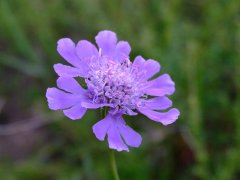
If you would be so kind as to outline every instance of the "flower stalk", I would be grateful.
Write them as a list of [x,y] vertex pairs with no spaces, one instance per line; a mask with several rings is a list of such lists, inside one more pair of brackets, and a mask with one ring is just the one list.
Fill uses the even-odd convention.
[[111,167],[113,174],[115,180],[120,180],[118,173],[117,166],[115,158],[114,150],[109,149],[111,150],[109,151],[110,159]]
[[[115,158],[114,150],[110,149],[109,148],[109,153],[110,163],[112,171],[114,178],[114,180],[120,180],[118,173],[117,166],[117,164]],[[100,115],[102,119],[106,117],[107,112],[107,108],[105,107],[106,108],[101,108],[100,111]]]

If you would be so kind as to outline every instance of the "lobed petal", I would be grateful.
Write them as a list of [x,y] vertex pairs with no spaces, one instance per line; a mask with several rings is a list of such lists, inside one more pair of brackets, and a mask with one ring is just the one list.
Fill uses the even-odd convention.
[[108,138],[109,148],[114,149],[118,151],[123,151],[121,150],[129,151],[128,147],[126,146],[138,147],[140,146],[142,139],[140,135],[128,126],[126,124],[121,114],[112,115],[110,112],[105,118],[98,122],[93,126],[93,131],[95,135],[99,140],[103,141],[106,135],[108,135]]
[[106,117],[95,124],[92,129],[93,129],[93,131],[95,135],[99,140],[103,141],[106,135],[108,130],[111,125],[112,121],[108,117],[107,115]]
[[73,77],[86,77],[87,75],[87,73],[85,69],[81,68],[77,68],[61,64],[57,63],[59,64],[55,64],[54,67],[55,72],[60,76]]
[[159,112],[144,108],[138,108],[138,111],[145,115],[152,120],[157,122],[161,122],[165,126],[170,124],[174,122],[178,119],[178,117],[180,114],[179,110],[175,108],[171,109],[167,112]]
[[134,68],[139,69],[143,69],[145,61],[145,59],[141,56],[137,56],[134,60],[132,66]]
[[128,57],[131,51],[131,48],[128,42],[124,41],[119,41],[116,46],[116,50],[115,51],[117,52],[114,52],[118,55],[121,55],[122,54],[126,56],[127,57]]
[[81,67],[82,64],[81,64],[80,60],[77,55],[75,49],[75,44],[71,39],[67,38],[64,38],[60,39],[57,43],[57,50],[60,55],[68,62],[74,66],[79,67]]
[[154,96],[159,96],[170,95],[174,93],[175,89],[175,85],[171,78],[168,74],[164,74],[155,79],[150,81],[148,81],[147,85],[146,94]]
[[152,77],[154,75],[160,71],[160,65],[157,61],[153,60],[149,59],[151,60],[147,60],[144,64],[144,67],[143,67],[146,72],[145,73],[145,78],[148,79]]
[[130,62],[130,60],[128,60],[131,49],[130,44],[129,46],[128,42],[124,41],[120,41],[117,45],[115,49],[115,51],[112,58],[116,61],[120,63],[126,62],[126,60]]
[[81,94],[82,95],[86,93],[86,90],[81,87],[81,86],[74,78],[70,77],[59,77],[57,80],[57,86],[61,89],[66,91],[69,92],[77,94]]
[[124,150],[128,152],[129,152],[129,150],[125,143],[123,141],[118,130],[115,125],[111,126],[111,128],[109,128],[107,135],[108,133],[108,140],[109,148],[114,149],[118,151],[120,151]]
[[134,147],[139,147],[142,141],[142,139],[141,135],[128,126],[126,124],[124,120],[123,119],[119,119],[122,121],[119,121],[118,128],[120,132],[120,133],[127,145]]
[[49,108],[53,110],[65,109],[70,107],[76,104],[79,100],[75,95],[68,93],[62,91],[56,88],[48,88],[46,94],[47,99]]
[[153,60],[150,59],[146,61],[142,56],[137,56],[134,60],[133,65],[132,63],[132,67],[144,72],[144,78],[147,79],[151,78],[154,75],[160,71],[160,65],[157,61]]
[[114,52],[117,42],[117,37],[115,33],[111,31],[106,30],[104,31],[99,32],[95,38],[97,44],[99,48],[100,50],[101,48],[101,53],[104,55],[112,55],[113,51]]
[[76,49],[77,54],[80,59],[83,60],[87,63],[89,63],[85,61],[89,61],[93,56],[98,56],[98,51],[97,49],[93,44],[86,40],[82,40],[78,42]]
[[65,115],[66,116],[73,120],[81,119],[84,115],[86,113],[87,109],[83,107],[79,104],[77,105],[76,105],[72,107],[69,109],[63,111]]
[[157,110],[163,110],[168,108],[172,106],[172,101],[168,98],[164,96],[160,97],[157,97],[143,101],[144,105],[144,108],[148,109]]

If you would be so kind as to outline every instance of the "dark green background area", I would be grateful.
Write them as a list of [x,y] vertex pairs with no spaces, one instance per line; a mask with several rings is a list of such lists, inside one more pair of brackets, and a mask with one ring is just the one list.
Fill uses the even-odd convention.
[[0,180],[36,180],[57,179],[61,180],[94,179],[112,179],[109,161],[107,142],[99,142],[92,133],[92,125],[100,119],[98,111],[89,111],[83,119],[78,121],[72,121],[63,116],[61,111],[55,112],[48,109],[45,94],[47,87],[54,87],[57,76],[53,70],[53,63],[65,63],[56,51],[56,41],[63,37],[69,37],[76,42],[81,39],[86,39],[94,42],[94,36],[101,30],[109,29],[117,33],[119,39],[129,41],[132,48],[131,59],[138,55],[157,60],[161,63],[161,73],[169,73],[176,84],[176,93],[170,98],[174,101],[174,106],[180,109],[181,115],[177,122],[166,127],[141,116],[131,118],[125,117],[127,123],[142,135],[143,139],[142,145],[137,149],[131,149],[131,153],[123,152],[115,154],[119,168],[119,174],[122,179],[140,180],[157,179],[205,179],[222,180],[240,179],[240,4],[238,0],[137,0],[4,0],[0,0]]

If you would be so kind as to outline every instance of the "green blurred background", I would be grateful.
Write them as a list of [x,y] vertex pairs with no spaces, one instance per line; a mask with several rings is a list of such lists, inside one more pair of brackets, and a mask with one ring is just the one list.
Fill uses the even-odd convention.
[[108,147],[106,142],[102,143],[95,138],[90,127],[99,119],[99,112],[89,111],[81,121],[72,121],[63,116],[61,112],[55,112],[48,109],[45,96],[46,88],[54,86],[57,77],[52,68],[53,64],[58,62],[64,63],[63,59],[56,52],[56,41],[63,37],[70,37],[76,42],[81,39],[93,40],[98,31],[108,29],[117,32],[119,39],[128,40],[132,47],[131,59],[137,55],[158,60],[162,66],[161,73],[169,73],[176,83],[176,92],[171,98],[174,102],[174,106],[181,110],[181,116],[175,124],[165,127],[142,116],[127,119],[128,124],[143,135],[143,143],[139,149],[131,149],[130,153],[122,152],[116,154],[120,177],[124,179],[138,180],[145,179],[240,179],[240,41],[240,1],[234,0],[121,0],[0,0],[0,180],[34,180],[57,179],[61,180],[96,179],[112,179],[108,155]]

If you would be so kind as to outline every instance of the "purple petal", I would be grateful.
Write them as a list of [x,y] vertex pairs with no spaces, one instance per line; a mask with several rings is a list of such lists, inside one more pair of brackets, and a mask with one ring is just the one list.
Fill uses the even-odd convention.
[[124,121],[121,116],[121,120],[120,118],[118,125],[118,128],[123,138],[127,145],[134,147],[139,147],[142,141],[141,135],[139,134],[131,128],[130,127],[126,125],[125,121]]
[[107,133],[108,134],[108,138],[109,148],[114,149],[118,150],[116,151],[120,151],[124,150],[128,152],[129,152],[129,150],[125,143],[123,141],[117,128],[116,129],[116,124],[113,124],[109,129]]
[[134,60],[132,66],[133,67],[138,69],[142,69],[144,67],[145,59],[141,56],[137,56]]
[[86,113],[87,109],[82,107],[79,103],[78,105],[74,106],[71,108],[63,111],[65,115],[66,116],[73,120],[81,119],[85,113]]
[[152,77],[152,76],[160,71],[160,65],[157,61],[153,60],[149,59],[151,60],[147,60],[144,64],[144,70],[146,71],[145,75],[146,79],[148,79]]
[[124,41],[119,41],[116,46],[116,53],[119,54],[123,54],[128,57],[131,51],[131,48],[128,42]]
[[124,41],[120,41],[117,45],[115,51],[114,56],[113,54],[113,59],[116,60],[121,63],[121,62],[125,62],[129,57],[129,54],[131,50],[130,44],[129,46],[128,42]]
[[145,61],[145,59],[141,56],[137,56],[134,61],[132,65],[132,67],[137,69],[141,71],[144,71],[145,78],[148,79],[150,78],[155,74],[160,71],[160,65],[157,61],[149,59],[150,60]]
[[172,106],[172,101],[168,98],[164,96],[160,97],[158,97],[150,99],[142,102],[144,102],[144,108],[148,109],[157,110],[161,110],[166,109]]
[[[123,118],[122,119],[122,114],[118,114],[112,115],[110,112],[104,119],[96,123],[93,127],[93,131],[95,135],[99,140],[103,141],[107,133],[108,137],[109,148],[114,149],[118,151],[123,151],[121,150],[129,151],[128,146],[127,148],[126,144],[128,145],[134,147],[138,147],[141,143],[142,139],[140,135],[132,129],[126,125],[126,124]],[[125,145],[124,140],[126,143]]]
[[61,89],[66,91],[69,92],[77,94],[83,94],[81,95],[85,94],[86,90],[81,87],[81,86],[74,78],[70,77],[59,77],[57,80],[57,86]]
[[170,95],[174,93],[175,89],[175,85],[174,83],[168,74],[163,74],[157,78],[148,82],[148,88],[146,90],[146,94],[154,96],[159,96]]
[[98,56],[98,52],[96,48],[93,44],[88,41],[84,40],[82,40],[78,42],[76,49],[78,57],[82,60],[85,60],[85,62],[91,59],[91,57],[96,56]]
[[138,111],[145,115],[152,120],[157,122],[161,122],[162,124],[166,126],[167,125],[171,124],[171,123],[175,122],[180,114],[179,110],[175,108],[171,109],[167,112],[162,113],[148,109],[142,108],[138,108]]
[[108,130],[111,125],[112,121],[111,120],[107,115],[105,118],[98,122],[93,126],[93,131],[95,135],[99,140],[103,141],[106,135]]
[[64,39],[60,39],[57,44],[58,44],[57,46],[57,50],[62,57],[68,62],[73,65],[77,67],[80,67],[81,65],[80,60],[77,56],[75,49],[75,44],[71,39],[67,38],[62,38]]
[[81,102],[82,107],[84,107],[90,109],[97,109],[101,107],[108,106],[112,106],[109,104],[104,103],[100,104],[95,104],[89,101],[90,102],[86,101],[82,101],[84,102]]
[[111,31],[106,30],[104,31],[99,32],[95,38],[97,44],[99,48],[100,48],[103,55],[110,55],[114,52],[116,45],[117,41],[117,37],[115,33]]
[[46,94],[47,99],[49,108],[53,110],[63,109],[68,108],[74,105],[79,101],[78,97],[68,93],[66,93],[56,88],[48,88]]
[[82,77],[86,77],[87,73],[86,71],[80,68],[77,68],[61,64],[55,64],[54,67],[55,72],[60,76],[74,77],[78,77],[78,76]]

